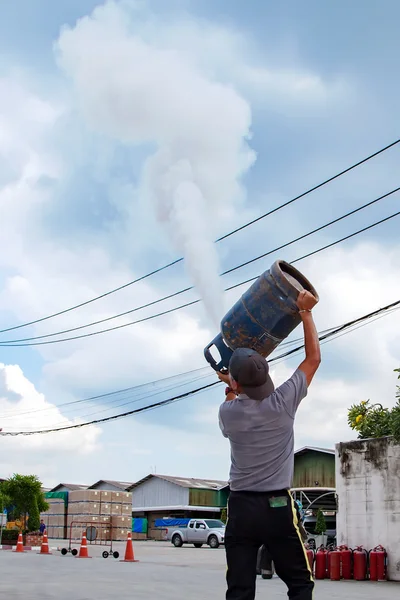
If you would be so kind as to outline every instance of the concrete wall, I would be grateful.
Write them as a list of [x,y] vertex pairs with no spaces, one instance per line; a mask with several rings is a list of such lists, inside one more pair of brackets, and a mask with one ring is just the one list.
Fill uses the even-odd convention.
[[338,499],[337,530],[338,544],[346,544],[352,548],[361,545],[368,550],[378,545],[384,546],[388,553],[388,575],[391,580],[400,581],[400,444],[396,444],[388,438],[362,440],[338,444],[336,448],[336,484]]
[[177,485],[157,477],[152,477],[132,490],[132,508],[143,507],[153,507],[180,506],[189,504],[189,489]]

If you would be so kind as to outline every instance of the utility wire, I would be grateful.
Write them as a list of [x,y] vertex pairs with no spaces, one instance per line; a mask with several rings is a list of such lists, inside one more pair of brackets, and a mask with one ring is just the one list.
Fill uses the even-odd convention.
[[[240,264],[221,273],[220,276],[224,276],[251,264],[308,237],[329,227],[365,209],[400,191],[400,186],[389,192],[341,216],[290,241],[249,260]],[[178,296],[194,289],[194,285],[176,292],[121,313],[79,326],[47,334],[15,340],[21,342],[43,339],[74,332],[113,320],[133,313],[143,309],[148,308],[162,302]],[[0,340],[0,343],[9,343],[13,340]]]
[[[95,404],[94,400],[102,399],[111,397],[110,404],[128,398],[133,398],[132,403],[149,396],[148,390],[141,391],[143,395],[138,397],[132,396],[135,392],[148,387],[153,388],[160,383],[167,382],[172,379],[177,379],[185,376],[198,374],[197,378],[185,381],[185,384],[192,383],[198,379],[206,375],[199,375],[206,372],[210,373],[209,366],[205,366],[175,375],[157,380],[134,386],[85,398],[54,405],[50,407],[19,412],[8,411],[0,415],[0,421],[2,422],[6,419],[41,413],[50,412],[63,409],[63,413],[70,408],[74,409],[76,407],[87,403],[91,404]],[[280,343],[279,348],[290,346],[297,344],[302,341],[303,337],[299,337],[288,341],[284,341]],[[319,331],[319,334],[322,335],[333,330],[338,326]],[[177,386],[173,386],[162,387],[161,393]]]
[[[44,339],[43,338],[57,335],[57,333],[34,337],[11,340],[0,341],[0,347],[21,347],[43,345],[58,343],[85,338],[117,330],[162,316],[169,314],[181,309],[189,307],[201,302],[201,299],[197,299],[176,307],[145,317],[141,319],[98,331],[60,339],[37,342],[32,340]],[[383,223],[388,221],[393,218],[400,215],[400,211],[391,215],[342,238],[304,255],[292,261],[291,264],[296,263],[354,237]],[[260,276],[256,276],[228,287],[223,291],[228,291],[254,281]]]
[[[218,380],[211,383],[158,402],[153,404],[114,415],[94,420],[87,422],[49,429],[44,430],[12,432],[0,432],[0,436],[11,436],[43,434],[69,430],[119,419],[151,410],[164,406],[202,392],[223,382]],[[400,305],[400,299],[390,304],[349,322],[319,337],[320,341],[322,342],[330,338],[334,339],[337,335],[350,328],[367,320],[371,321],[375,317],[385,312],[389,315],[391,310]],[[269,360],[268,363],[276,362],[294,354],[303,348],[304,344],[298,347]]]
[[[111,404],[134,397],[134,401],[153,396],[155,392],[151,391],[160,383],[164,384],[158,393],[179,387],[181,383],[175,383],[170,380],[175,380],[182,381],[182,377],[192,376],[182,383],[183,385],[195,382],[200,377],[202,377],[202,372],[209,371],[209,367],[205,366],[204,367],[155,381],[99,395],[60,404],[45,408],[37,409],[21,412],[14,412],[10,411],[0,415],[0,420],[2,421],[8,418],[13,418],[63,409],[63,413],[67,409],[83,406],[85,408],[87,404],[96,404],[93,400],[101,400],[111,398],[107,403]],[[137,392],[142,395],[136,396]]]
[[[267,217],[328,184],[379,155],[385,152],[400,143],[400,138],[338,173],[295,197],[239,227],[218,238],[216,243],[224,240],[242,230]],[[138,278],[86,301],[80,303],[68,308],[35,320],[0,330],[0,334],[10,331],[22,328],[48,320],[80,308],[124,289],[148,278],[183,261],[183,256]]]
[[[169,392],[174,389],[179,389],[187,385],[192,384],[210,377],[210,371],[208,374],[197,377],[179,384],[173,385],[155,392],[149,394],[145,394],[137,398],[131,399],[127,401],[113,406],[109,406],[105,408],[98,409],[93,412],[81,415],[77,415],[69,418],[82,419],[86,419],[95,415],[103,414],[115,409],[134,404],[136,404],[145,398],[152,398],[159,395],[164,393]],[[65,422],[65,420],[54,424],[53,427],[62,426]]]

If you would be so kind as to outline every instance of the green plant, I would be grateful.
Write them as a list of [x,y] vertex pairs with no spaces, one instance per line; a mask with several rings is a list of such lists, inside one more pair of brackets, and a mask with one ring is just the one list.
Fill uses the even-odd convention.
[[35,531],[39,531],[40,525],[40,512],[39,512],[37,499],[35,498],[32,503],[32,505],[29,511],[28,526],[28,531],[32,532]]
[[13,529],[7,530],[8,529],[3,529],[2,536],[2,541],[5,542],[12,540],[16,540],[18,537],[18,533],[19,533],[17,529]]
[[[23,518],[24,525],[24,529],[27,529],[27,524],[29,531],[35,531],[39,528],[40,522],[40,513],[48,510],[49,506],[44,497],[42,490],[42,484],[36,476],[32,475],[22,475],[16,474],[2,483],[1,490],[8,498],[10,503],[13,507],[13,513],[16,518]],[[28,524],[28,514],[30,518]]]
[[227,520],[227,508],[223,508],[221,511],[221,521],[226,524]]
[[[360,402],[351,406],[348,412],[348,422],[351,428],[357,431],[359,439],[374,438],[392,436],[398,442],[400,442],[400,386],[397,386],[396,396],[397,402],[392,409],[385,408],[380,404],[371,404],[369,400]],[[399,374],[398,378],[400,379],[400,369],[395,369]]]
[[317,513],[316,525],[315,526],[315,531],[317,535],[322,535],[326,532],[327,528],[325,518],[322,510],[320,508]]

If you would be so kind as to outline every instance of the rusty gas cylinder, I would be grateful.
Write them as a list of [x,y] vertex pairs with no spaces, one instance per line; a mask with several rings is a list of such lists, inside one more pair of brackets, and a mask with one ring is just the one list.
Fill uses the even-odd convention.
[[[286,337],[300,324],[301,320],[296,303],[299,292],[305,289],[311,292],[318,300],[318,294],[310,282],[294,267],[285,261],[277,260],[270,269],[262,274],[241,297],[221,321],[221,331],[204,350],[205,358],[216,371],[228,368],[230,358],[234,350],[241,347],[252,348],[265,357],[269,356]],[[212,348],[218,350],[219,358],[215,359],[211,353]]]

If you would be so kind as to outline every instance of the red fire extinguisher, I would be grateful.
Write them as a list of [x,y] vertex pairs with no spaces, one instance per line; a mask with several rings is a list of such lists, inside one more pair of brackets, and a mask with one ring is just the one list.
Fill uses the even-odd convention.
[[347,580],[352,579],[353,573],[353,554],[352,550],[345,545],[344,544],[341,548],[342,570],[342,575],[343,579]]
[[354,550],[353,555],[353,559],[354,579],[358,581],[366,580],[367,576],[368,552],[360,546]]
[[315,579],[326,579],[327,561],[327,551],[325,547],[321,546],[318,550],[315,557]]
[[307,558],[311,572],[313,572],[314,563],[315,559],[315,554],[314,550],[308,547],[306,549]]
[[381,546],[378,546],[369,552],[369,559],[370,581],[381,581],[386,580],[386,562],[387,554],[385,549]]
[[341,551],[338,547],[333,550],[329,552],[329,574],[331,581],[339,581],[341,577]]

